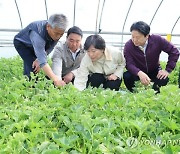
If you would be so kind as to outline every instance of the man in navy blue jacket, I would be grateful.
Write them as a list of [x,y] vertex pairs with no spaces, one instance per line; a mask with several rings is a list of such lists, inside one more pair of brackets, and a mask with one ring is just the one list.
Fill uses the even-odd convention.
[[[148,85],[151,83],[149,82],[154,82],[153,86],[152,88],[159,93],[160,91],[159,87],[167,85],[168,81],[169,81],[168,76],[175,67],[177,61],[179,57],[179,52],[177,48],[171,43],[169,42],[165,39],[158,35],[150,35],[150,26],[144,22],[140,21],[138,22],[133,23],[130,29],[132,37],[125,45],[124,50],[124,54],[126,61],[126,66],[127,72],[123,73],[124,82],[128,90],[132,91],[133,93],[133,89],[135,81],[140,80],[143,85]],[[168,61],[165,70],[162,70],[161,66],[160,65],[159,59],[161,51],[167,52],[168,56]]]
[[58,78],[53,72],[50,66],[48,65],[47,60],[47,56],[53,49],[57,43],[58,41],[63,35],[67,27],[68,22],[66,16],[62,14],[52,14],[48,20],[36,21],[31,23],[26,27],[19,32],[14,38],[14,45],[17,51],[23,60],[24,64],[24,75],[27,75],[30,79],[30,72],[39,73],[41,67],[42,69],[47,76],[54,82],[55,86],[61,86],[66,85],[64,81],[58,79]]

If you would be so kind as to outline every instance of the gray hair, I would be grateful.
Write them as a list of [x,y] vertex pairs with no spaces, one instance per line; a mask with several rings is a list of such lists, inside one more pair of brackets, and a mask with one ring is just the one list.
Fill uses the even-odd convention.
[[48,20],[48,24],[53,28],[57,27],[58,28],[65,30],[66,30],[66,29],[68,25],[68,21],[67,17],[63,14],[54,14],[50,16]]

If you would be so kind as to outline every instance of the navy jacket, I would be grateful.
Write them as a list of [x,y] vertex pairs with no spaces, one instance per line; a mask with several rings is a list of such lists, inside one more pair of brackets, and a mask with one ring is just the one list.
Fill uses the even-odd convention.
[[47,21],[45,20],[41,21],[36,21],[31,23],[26,27],[23,29],[16,35],[14,39],[18,40],[24,44],[28,47],[32,48],[33,50],[31,51],[35,52],[35,54],[40,64],[40,67],[44,66],[47,62],[47,56],[53,49],[57,43],[59,41],[54,41],[49,35],[46,29]]

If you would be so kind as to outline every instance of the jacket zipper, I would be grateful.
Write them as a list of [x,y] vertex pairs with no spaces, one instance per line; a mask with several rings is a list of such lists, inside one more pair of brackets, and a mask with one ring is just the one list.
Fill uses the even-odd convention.
[[147,74],[148,72],[148,67],[147,62],[146,53],[144,52],[145,61],[147,70]]

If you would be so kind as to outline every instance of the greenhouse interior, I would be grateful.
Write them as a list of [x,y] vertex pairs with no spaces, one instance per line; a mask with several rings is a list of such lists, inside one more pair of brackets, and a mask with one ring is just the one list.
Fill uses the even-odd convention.
[[[51,14],[58,13],[63,13],[68,16],[69,22],[69,28],[75,25],[81,27],[84,35],[83,40],[89,35],[95,33],[102,34],[108,44],[119,47],[123,51],[124,43],[131,38],[130,33],[130,27],[133,22],[139,21],[143,21],[147,23],[151,26],[151,33],[156,33],[161,35],[169,40],[174,44],[180,49],[180,31],[179,33],[180,25],[180,14],[178,8],[180,5],[180,1],[176,0],[171,1],[169,0],[128,0],[124,1],[120,0],[93,0],[89,1],[85,0],[52,0],[54,1],[46,0],[34,0],[30,1],[18,0],[12,0],[8,1],[4,0],[0,0],[0,17],[1,21],[0,28],[0,47],[12,47],[12,41],[15,34],[21,29],[28,25],[30,22],[38,20],[46,20]],[[3,52],[2,50],[0,53],[0,57],[5,56]],[[9,49],[3,48],[5,52]],[[60,39],[65,40],[65,34],[64,37]],[[6,56],[11,56],[8,52]],[[12,51],[16,52],[12,48]]]
[[[41,153],[46,154],[119,154],[127,153],[142,154],[150,154],[154,153],[161,154],[180,154],[180,58],[178,58],[175,68],[169,74],[168,84],[161,87],[161,92],[157,95],[152,88],[152,82],[147,86],[143,86],[140,82],[136,82],[136,87],[133,93],[129,92],[126,87],[123,79],[119,90],[102,89],[104,87],[95,88],[89,87],[82,91],[75,88],[71,83],[58,88],[41,72],[37,75],[33,75],[30,81],[23,74],[23,62],[15,48],[13,42],[14,36],[32,22],[44,20],[48,20],[50,16],[56,13],[65,14],[68,20],[68,25],[63,36],[59,39],[59,43],[67,40],[67,31],[70,27],[77,26],[81,28],[83,33],[82,42],[83,46],[88,36],[98,34],[104,39],[106,44],[114,47],[123,53],[126,43],[133,38],[130,29],[132,24],[139,21],[147,23],[150,27],[150,34],[159,35],[175,46],[180,52],[180,10],[179,12],[180,0],[0,0],[0,67],[1,68],[0,83],[0,153],[27,154]],[[159,62],[164,69],[170,60],[167,53],[162,51],[160,55]],[[51,65],[51,60],[54,50],[48,56]]]

